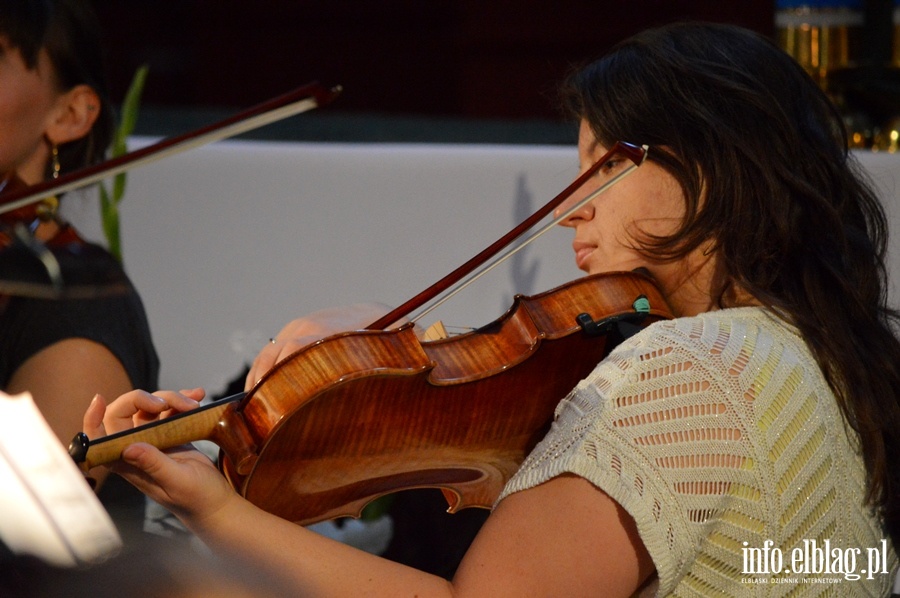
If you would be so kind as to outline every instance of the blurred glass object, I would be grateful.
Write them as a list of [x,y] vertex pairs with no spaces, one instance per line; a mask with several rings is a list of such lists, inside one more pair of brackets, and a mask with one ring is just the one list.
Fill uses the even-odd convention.
[[777,0],[775,19],[778,42],[783,49],[798,61],[823,88],[827,89],[829,76],[833,71],[855,65],[859,58],[859,48],[865,19],[862,0]]

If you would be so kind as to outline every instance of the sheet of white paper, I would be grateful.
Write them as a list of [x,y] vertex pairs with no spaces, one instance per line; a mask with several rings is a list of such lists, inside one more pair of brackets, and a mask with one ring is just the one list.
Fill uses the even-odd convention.
[[48,426],[28,393],[12,396],[0,392],[0,489],[0,537],[14,553],[33,555],[56,566],[72,566],[97,562],[114,554],[121,546],[121,539],[111,519],[64,448]]

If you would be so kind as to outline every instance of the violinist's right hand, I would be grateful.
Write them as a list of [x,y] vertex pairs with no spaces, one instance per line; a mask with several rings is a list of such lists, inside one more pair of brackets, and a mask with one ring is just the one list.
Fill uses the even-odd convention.
[[[122,451],[122,460],[109,467],[148,496],[174,513],[189,527],[194,528],[204,517],[217,512],[237,495],[209,458],[189,446],[180,447],[163,452],[149,444],[136,442]],[[90,439],[94,439],[162,419],[174,414],[196,408],[204,395],[203,389],[177,391],[159,391],[152,394],[139,390],[128,392],[107,405],[100,395],[95,396],[84,416],[83,429]]]
[[260,352],[255,359],[246,378],[245,389],[249,390],[277,363],[303,347],[333,334],[363,329],[390,311],[389,307],[376,303],[365,303],[349,306],[324,309],[294,320],[287,324]]

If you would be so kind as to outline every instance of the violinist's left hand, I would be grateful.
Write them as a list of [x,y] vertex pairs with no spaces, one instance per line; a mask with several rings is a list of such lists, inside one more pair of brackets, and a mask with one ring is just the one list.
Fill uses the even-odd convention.
[[[111,470],[123,477],[143,492],[178,516],[189,526],[209,515],[218,511],[236,495],[232,488],[210,460],[200,452],[187,445],[163,452],[147,443],[136,443],[124,448],[121,461],[110,466]],[[203,389],[177,391],[158,391],[153,394],[138,390],[125,393],[108,405],[102,397],[97,394],[84,415],[83,428],[89,438],[94,439],[162,419],[174,414],[196,408],[204,395]]]
[[376,303],[363,303],[350,306],[324,309],[294,320],[287,324],[260,352],[255,359],[246,378],[245,388],[248,390],[258,382],[263,375],[277,363],[303,347],[328,336],[337,333],[363,329],[390,311],[389,307]]
[[84,416],[83,423],[83,430],[92,439],[127,430],[168,417],[177,413],[197,408],[206,394],[202,388],[178,391],[158,391],[152,394],[142,390],[133,390],[120,396],[107,407],[105,399],[99,395],[95,396]]

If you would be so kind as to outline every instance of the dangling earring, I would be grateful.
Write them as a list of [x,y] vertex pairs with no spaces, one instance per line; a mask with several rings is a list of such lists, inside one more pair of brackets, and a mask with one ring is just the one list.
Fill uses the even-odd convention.
[[59,177],[61,169],[61,165],[59,159],[59,153],[57,144],[52,144],[51,151],[52,178],[55,180]]
[[[47,221],[53,219],[56,215],[59,205],[59,201],[56,195],[42,199],[36,210],[37,215],[41,221]],[[55,180],[60,176],[61,164],[59,158],[58,146],[51,142],[51,177]]]

